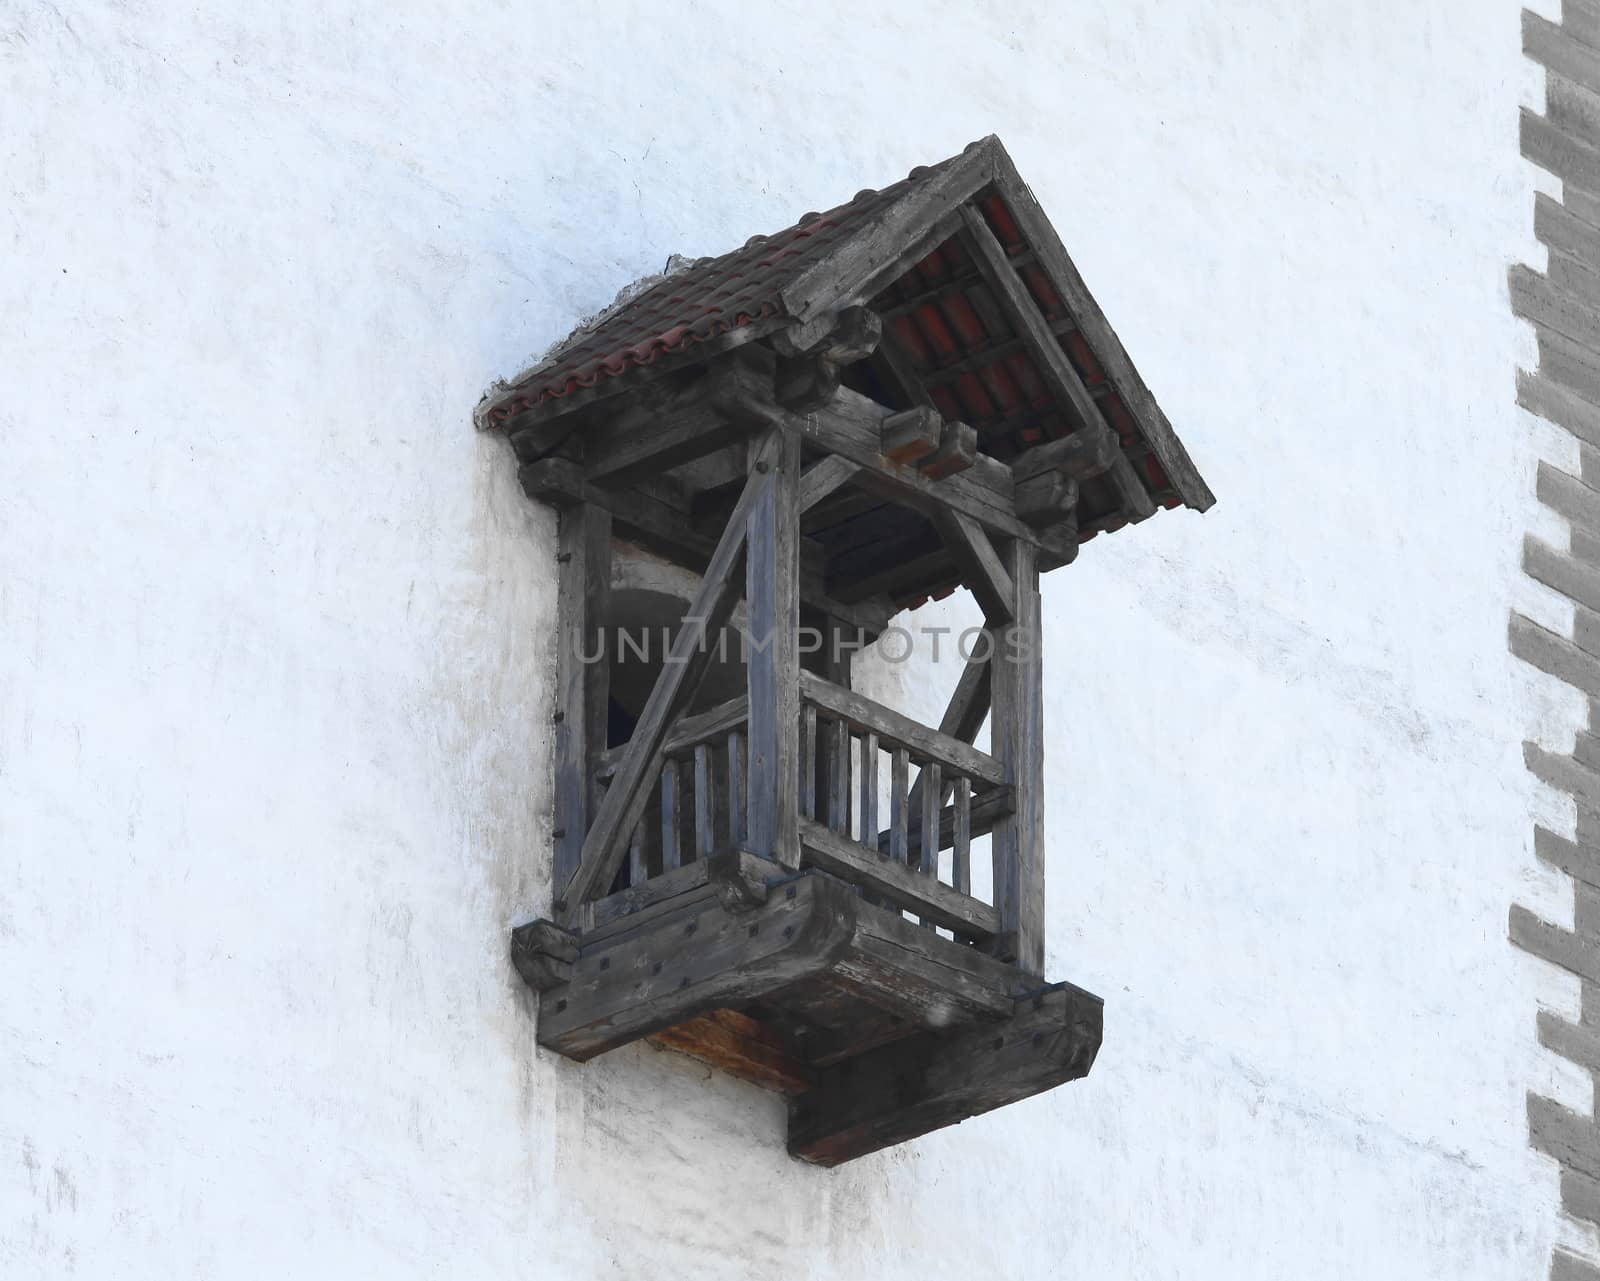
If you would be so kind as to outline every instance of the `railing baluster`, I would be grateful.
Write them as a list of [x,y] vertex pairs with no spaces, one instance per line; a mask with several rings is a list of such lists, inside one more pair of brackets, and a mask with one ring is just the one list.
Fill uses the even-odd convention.
[[701,743],[696,746],[694,752],[694,821],[696,857],[700,859],[709,858],[714,851],[715,842],[713,819],[713,784],[709,744]]
[[745,814],[744,755],[744,736],[739,730],[732,730],[727,736],[727,779],[729,843],[734,846],[743,846],[746,834]]
[[828,824],[834,831],[847,834],[850,816],[850,727],[844,720],[835,720],[830,727],[831,746],[828,757],[830,772],[828,795]]
[[860,784],[858,810],[861,843],[876,851],[878,847],[878,739],[876,733],[868,732],[861,736],[860,771]]
[[647,879],[647,872],[644,851],[644,833],[645,822],[642,820],[635,828],[629,845],[628,874],[630,887],[637,887]]
[[662,868],[663,872],[675,870],[681,865],[678,831],[678,768],[675,761],[667,760],[663,766],[661,773],[661,806]]
[[[918,869],[922,874],[936,880],[938,876],[938,856],[940,844],[940,808],[942,791],[939,764],[930,760],[924,764],[920,772],[922,811],[920,826],[920,853]],[[923,916],[919,921],[924,928],[933,928],[934,922]]]
[[953,886],[961,893],[971,895],[970,843],[970,818],[971,784],[967,778],[961,777],[956,780],[954,794],[954,819],[952,869]]
[[801,813],[808,818],[816,818],[816,771],[817,715],[815,706],[809,704],[804,707],[802,715],[801,738],[801,770],[799,808]]
[[908,861],[908,823],[907,804],[909,759],[906,748],[897,746],[892,753],[890,809],[890,855],[895,861],[903,864]]

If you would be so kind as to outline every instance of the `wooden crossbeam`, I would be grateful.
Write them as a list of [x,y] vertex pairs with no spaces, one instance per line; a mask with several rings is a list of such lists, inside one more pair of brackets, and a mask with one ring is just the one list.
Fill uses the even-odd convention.
[[770,434],[757,452],[756,463],[675,638],[672,648],[642,710],[621,762],[585,838],[580,863],[561,895],[560,913],[569,915],[580,905],[604,891],[610,885],[627,851],[627,838],[642,817],[661,762],[660,745],[670,725],[695,691],[715,649],[708,639],[720,633],[740,595],[738,569],[745,554],[750,514],[771,488],[771,465],[779,454],[782,437]]
[[[1069,362],[1047,321],[1022,282],[1009,258],[981,214],[970,206],[962,206],[962,218],[979,264],[1017,327],[1051,389],[1071,406],[1079,430],[1087,430],[1092,438],[1111,433],[1096,402]],[[1109,469],[1126,515],[1131,521],[1141,520],[1154,513],[1155,506],[1128,462],[1117,449]]]
[[793,415],[787,420],[805,439],[821,449],[843,456],[861,465],[855,484],[926,515],[947,507],[963,512],[992,532],[1010,538],[1021,538],[1058,555],[1067,556],[1067,543],[1076,540],[1059,538],[1052,530],[1036,530],[1014,514],[1014,482],[1007,465],[979,453],[970,468],[941,480],[930,479],[915,468],[886,458],[881,452],[880,423],[892,412],[863,396],[842,387],[830,403],[805,416]]

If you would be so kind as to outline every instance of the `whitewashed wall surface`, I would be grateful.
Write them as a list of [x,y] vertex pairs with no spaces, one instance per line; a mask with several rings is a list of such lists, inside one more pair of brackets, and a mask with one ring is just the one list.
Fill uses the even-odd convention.
[[[1590,1112],[1589,1078],[1538,1047],[1535,1010],[1578,1016],[1578,982],[1509,945],[1509,904],[1570,925],[1571,889],[1533,857],[1532,818],[1569,832],[1574,816],[1522,769],[1523,737],[1568,751],[1583,701],[1506,652],[1508,610],[1563,630],[1571,607],[1518,573],[1524,530],[1562,546],[1566,526],[1534,499],[1535,456],[1575,468],[1574,442],[1515,406],[1515,369],[1537,358],[1507,299],[1507,264],[1545,262],[1533,232],[1534,188],[1561,189],[1519,157],[1518,104],[1543,109],[1543,73],[1523,58],[1514,0],[1038,0],[1032,3],[458,3],[221,5],[0,0],[0,1274],[8,1278],[565,1277],[1543,1278],[1557,1244],[1592,1255],[1600,1241],[1559,1211],[1557,1165],[1528,1146],[1526,1091]],[[780,1099],[643,1044],[581,1067],[534,1049],[532,1003],[507,961],[508,927],[548,909],[554,517],[522,497],[505,444],[471,430],[477,398],[670,254],[714,254],[994,133],[1002,137],[1220,499],[1211,514],[1165,513],[1046,578],[1050,972],[1106,996],[1105,1045],[1088,1080],[831,1172],[786,1157]],[[936,713],[952,667],[864,672],[913,711]]]

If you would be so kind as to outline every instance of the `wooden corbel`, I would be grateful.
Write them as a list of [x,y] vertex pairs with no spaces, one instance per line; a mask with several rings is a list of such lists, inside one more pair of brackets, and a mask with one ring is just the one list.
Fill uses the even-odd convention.
[[881,322],[876,313],[863,306],[850,306],[833,316],[831,325],[819,338],[811,339],[810,326],[799,326],[774,334],[773,345],[779,355],[775,387],[777,400],[786,408],[803,413],[817,409],[830,401],[839,386],[843,368],[868,356],[877,348],[881,335]]

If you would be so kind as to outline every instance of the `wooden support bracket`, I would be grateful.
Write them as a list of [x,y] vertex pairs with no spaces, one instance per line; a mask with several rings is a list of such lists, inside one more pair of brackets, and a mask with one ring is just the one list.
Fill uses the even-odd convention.
[[788,1148],[792,1155],[822,1166],[834,1166],[1031,1096],[1087,1075],[1099,1050],[1103,1028],[1103,1004],[1099,998],[1070,984],[1059,984],[1015,1002],[1010,1018],[1000,1025],[974,1028],[949,1038],[927,1035],[889,1045],[821,1071],[818,1087],[790,1101]]

